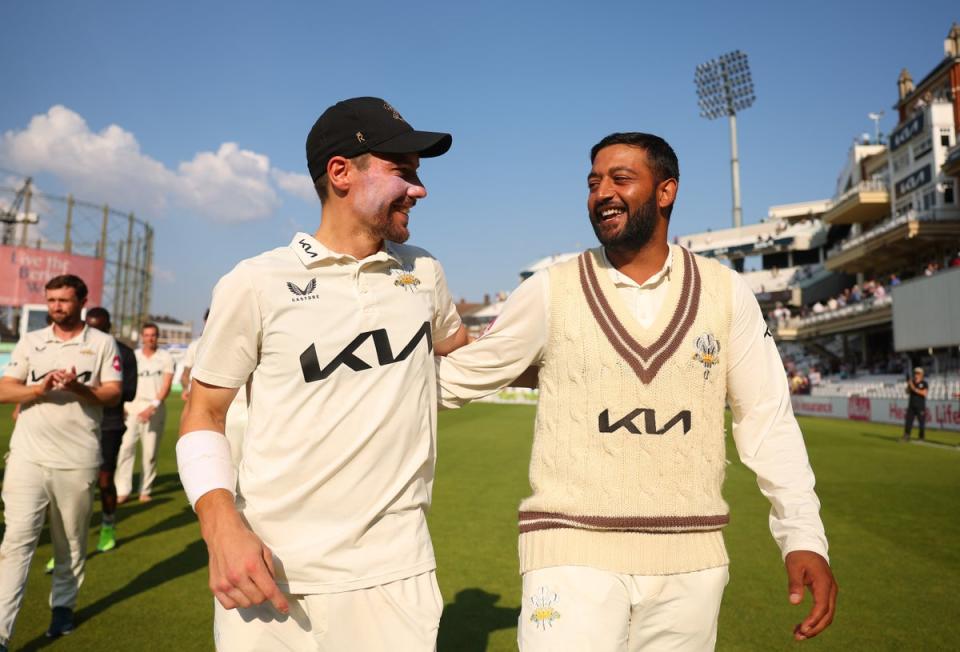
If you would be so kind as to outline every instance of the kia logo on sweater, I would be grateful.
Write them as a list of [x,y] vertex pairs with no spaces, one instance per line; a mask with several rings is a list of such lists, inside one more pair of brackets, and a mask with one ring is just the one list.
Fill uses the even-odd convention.
[[[636,408],[617,421],[611,423],[608,408],[599,414],[599,433],[613,433],[622,428],[633,434],[643,434],[662,435],[666,433],[679,423],[683,425],[683,434],[688,433],[691,427],[691,412],[687,410],[680,411],[666,422],[661,429],[657,427],[656,410],[649,408]],[[643,424],[644,430],[640,429],[634,422],[640,415],[644,417]]]

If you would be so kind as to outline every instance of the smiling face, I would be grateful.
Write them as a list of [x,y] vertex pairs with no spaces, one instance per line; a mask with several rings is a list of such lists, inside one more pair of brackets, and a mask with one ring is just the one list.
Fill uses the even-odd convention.
[[596,155],[588,180],[589,195],[587,203],[590,220],[599,241],[608,248],[638,250],[649,242],[660,219],[657,200],[657,185],[653,172],[648,163],[646,152],[641,148],[629,145],[617,144],[602,148]]
[[427,192],[417,174],[419,156],[415,154],[372,154],[366,169],[355,169],[356,184],[351,188],[353,211],[362,226],[373,238],[403,243],[410,237],[409,224],[409,212],[417,200],[426,196]]

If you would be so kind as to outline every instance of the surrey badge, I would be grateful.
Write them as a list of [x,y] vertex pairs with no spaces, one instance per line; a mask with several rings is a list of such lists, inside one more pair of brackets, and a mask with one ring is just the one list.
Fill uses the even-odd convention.
[[545,630],[548,626],[552,627],[553,621],[560,618],[560,613],[553,607],[559,600],[558,595],[554,592],[550,591],[545,587],[541,586],[536,594],[530,598],[533,609],[530,617],[530,621],[541,630]]
[[709,378],[710,369],[720,361],[719,355],[721,347],[719,342],[712,333],[704,333],[697,337],[694,343],[697,352],[694,354],[693,359],[701,363],[705,367],[704,376],[704,380]]

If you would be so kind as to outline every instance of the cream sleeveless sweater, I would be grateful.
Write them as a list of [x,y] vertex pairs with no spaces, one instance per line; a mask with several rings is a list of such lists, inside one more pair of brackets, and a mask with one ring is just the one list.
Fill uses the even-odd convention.
[[539,376],[540,392],[530,470],[531,495],[520,504],[520,572],[556,565],[584,565],[622,573],[652,575],[688,572],[728,564],[720,529],[728,522],[728,508],[721,495],[725,463],[724,420],[727,356],[732,308],[731,270],[672,244],[673,263],[668,294],[660,313],[648,330],[639,325],[620,298],[600,249],[588,250],[575,259],[550,267],[551,312],[548,342]]

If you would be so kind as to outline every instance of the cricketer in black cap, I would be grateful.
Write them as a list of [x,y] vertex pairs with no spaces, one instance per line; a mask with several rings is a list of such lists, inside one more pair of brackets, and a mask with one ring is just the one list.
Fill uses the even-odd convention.
[[316,237],[327,246],[361,258],[377,251],[385,240],[402,243],[409,238],[409,211],[418,200],[426,196],[426,190],[417,175],[420,158],[440,156],[451,147],[451,134],[415,130],[390,103],[376,97],[360,97],[340,101],[326,110],[314,124],[307,137],[306,150],[308,168],[323,207],[321,225]]
[[[440,156],[452,145],[450,134],[415,131],[393,106],[381,99],[367,97],[344,100],[326,110],[310,131],[306,145],[308,168],[322,202],[320,225],[313,235],[296,232],[290,244],[241,262],[217,283],[193,375],[195,379],[182,417],[177,452],[181,481],[200,521],[208,549],[211,589],[215,595],[214,636],[219,652],[258,652],[266,649],[434,652],[443,602],[436,583],[435,560],[426,521],[435,464],[436,418],[435,359],[466,343],[467,336],[439,263],[425,250],[406,244],[410,209],[428,193],[418,175],[421,157]],[[232,399],[251,377],[248,419],[240,468],[236,469],[223,428]]]

